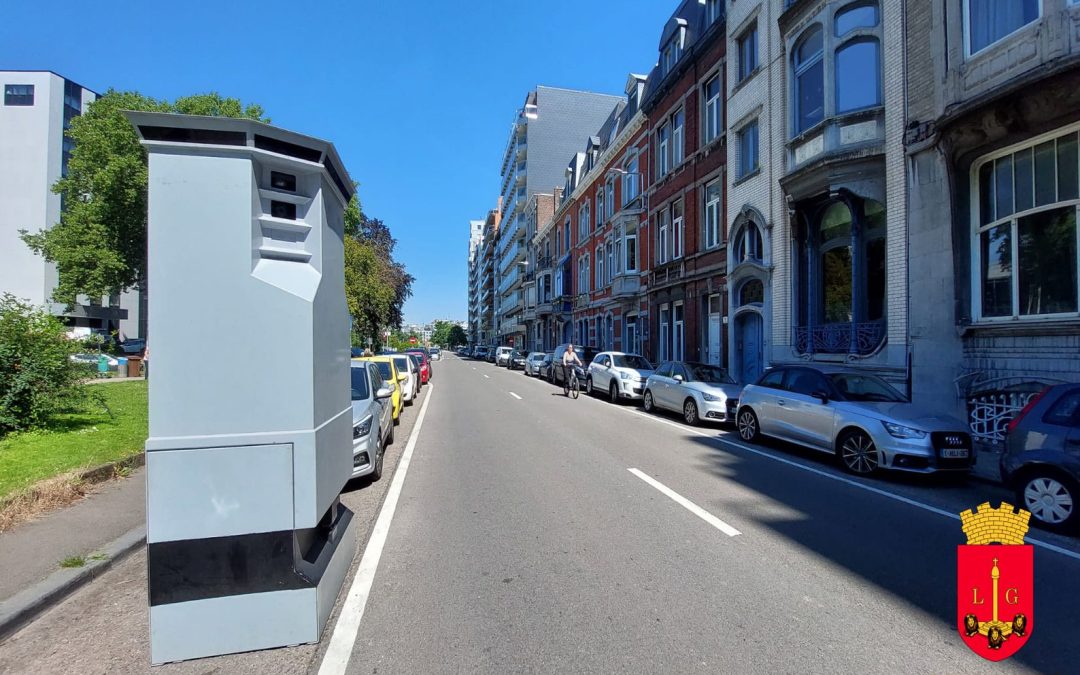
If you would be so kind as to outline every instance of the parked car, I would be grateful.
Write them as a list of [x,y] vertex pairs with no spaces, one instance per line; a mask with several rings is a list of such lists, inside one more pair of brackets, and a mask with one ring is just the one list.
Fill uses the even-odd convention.
[[476,347],[473,354],[473,358],[479,360],[487,360],[490,351],[489,347],[480,345]]
[[146,346],[146,340],[139,338],[133,338],[123,341],[120,345],[121,350],[123,351],[125,355],[133,355],[138,356],[144,353]]
[[588,364],[585,387],[588,394],[592,395],[598,392],[605,392],[615,404],[622,398],[640,400],[647,380],[653,373],[654,368],[648,360],[639,355],[613,351],[600,353]]
[[509,370],[524,369],[527,356],[527,353],[517,350],[513,350],[508,359],[506,365]]
[[409,349],[404,353],[411,354],[416,357],[420,367],[421,384],[427,384],[430,380],[433,374],[431,363],[426,352],[420,349]]
[[403,373],[399,373],[391,356],[372,356],[354,360],[354,361],[369,362],[375,364],[383,378],[386,387],[391,389],[392,393],[393,415],[393,420],[396,425],[400,422],[400,414],[404,405],[404,401],[402,393],[403,385],[407,376]]
[[962,421],[913,404],[886,382],[876,376],[835,367],[800,365],[777,367],[765,373],[755,384],[746,386],[741,396],[737,419],[738,432],[743,440],[753,442],[761,436],[770,436],[837,455],[848,472],[866,475],[884,468],[923,473],[938,471],[969,471],[974,459],[971,437]]
[[441,360],[441,350],[438,348],[432,348],[429,353],[430,359],[433,360]]
[[1037,524],[1054,531],[1076,531],[1080,523],[1077,511],[1080,494],[1080,384],[1064,384],[1051,387],[1035,396],[1007,426],[1005,449],[1001,459],[1002,478],[1016,493],[1017,503],[1031,513]]
[[542,360],[537,368],[538,376],[551,382],[553,377],[553,372],[554,352],[549,352],[544,354],[544,359]]
[[[566,378],[562,361],[563,355],[566,350],[568,344],[563,344],[558,346],[553,353],[552,359],[552,369],[551,382],[557,385],[562,385]],[[596,348],[584,346],[575,346],[575,351],[584,366],[588,366],[599,352]]]
[[497,366],[506,366],[513,351],[513,348],[508,346],[501,346],[496,348],[489,359],[493,363]]
[[531,352],[525,359],[523,367],[523,373],[527,376],[540,376],[540,367],[547,355],[543,352]]
[[706,363],[673,361],[661,364],[647,380],[643,397],[643,405],[646,411],[664,409],[680,413],[687,424],[696,425],[703,421],[720,422],[734,422],[742,389],[723,368]]
[[406,377],[402,387],[402,394],[405,406],[412,405],[414,399],[418,396],[420,389],[420,379],[419,368],[415,359],[406,354],[395,354],[389,357],[393,360],[399,373],[404,373]]
[[394,439],[392,398],[392,391],[385,383],[376,364],[361,361],[353,361],[350,368],[352,412],[353,461],[351,479],[371,475],[375,481],[382,476],[384,450]]

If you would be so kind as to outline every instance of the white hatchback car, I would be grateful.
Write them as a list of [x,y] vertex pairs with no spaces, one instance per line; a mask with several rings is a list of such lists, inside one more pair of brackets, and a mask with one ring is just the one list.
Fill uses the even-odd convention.
[[654,369],[651,363],[643,356],[612,351],[599,353],[588,366],[585,385],[587,393],[592,394],[603,392],[607,394],[612,403],[616,403],[621,399],[637,400],[642,398],[645,383],[652,374]]

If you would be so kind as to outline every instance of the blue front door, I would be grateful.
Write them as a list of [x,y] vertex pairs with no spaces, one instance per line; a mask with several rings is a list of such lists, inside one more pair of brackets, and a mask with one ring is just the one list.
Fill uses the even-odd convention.
[[739,375],[740,382],[745,383],[755,382],[761,374],[763,369],[762,348],[763,333],[761,316],[757,313],[749,312],[738,317],[736,333]]

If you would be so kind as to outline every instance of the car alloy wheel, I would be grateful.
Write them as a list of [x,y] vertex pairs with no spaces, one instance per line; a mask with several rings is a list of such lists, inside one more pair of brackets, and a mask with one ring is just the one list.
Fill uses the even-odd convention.
[[699,419],[697,406],[693,399],[687,399],[683,409],[684,419],[687,424],[692,426],[697,425]]
[[868,475],[879,469],[879,459],[878,452],[871,439],[864,432],[856,431],[845,435],[840,444],[840,455],[846,469],[853,473],[861,475]]
[[619,401],[619,394],[618,387],[616,382],[612,381],[609,388],[609,396],[612,403],[617,404]]
[[1041,523],[1052,529],[1064,529],[1074,520],[1075,510],[1075,494],[1066,483],[1056,477],[1043,474],[1036,474],[1025,482],[1022,488],[1021,497],[1026,509]]
[[737,420],[737,428],[741,439],[747,442],[755,442],[758,438],[760,432],[758,420],[755,413],[750,408],[745,408],[738,413]]
[[586,393],[591,396],[594,395],[593,382],[591,377],[586,378]]
[[646,389],[643,396],[643,407],[646,412],[652,412],[654,409],[654,402],[652,392]]
[[376,455],[371,478],[372,482],[377,481],[382,477],[385,450],[381,449],[375,453]]

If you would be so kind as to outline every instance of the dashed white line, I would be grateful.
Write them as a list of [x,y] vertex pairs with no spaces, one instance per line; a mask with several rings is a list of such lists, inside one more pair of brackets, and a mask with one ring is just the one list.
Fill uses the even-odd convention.
[[509,394],[516,399],[521,400],[523,400],[521,396],[520,396],[514,392],[510,391]]
[[397,468],[350,589],[334,628],[330,641],[319,670],[319,675],[338,675],[346,672],[376,572],[416,444],[432,397],[433,384],[427,394]]
[[730,537],[739,536],[741,532],[692,502],[636,468],[629,468],[630,472],[697,516],[714,527]]
[[483,374],[483,377],[487,379],[490,379],[490,376],[486,374]]

